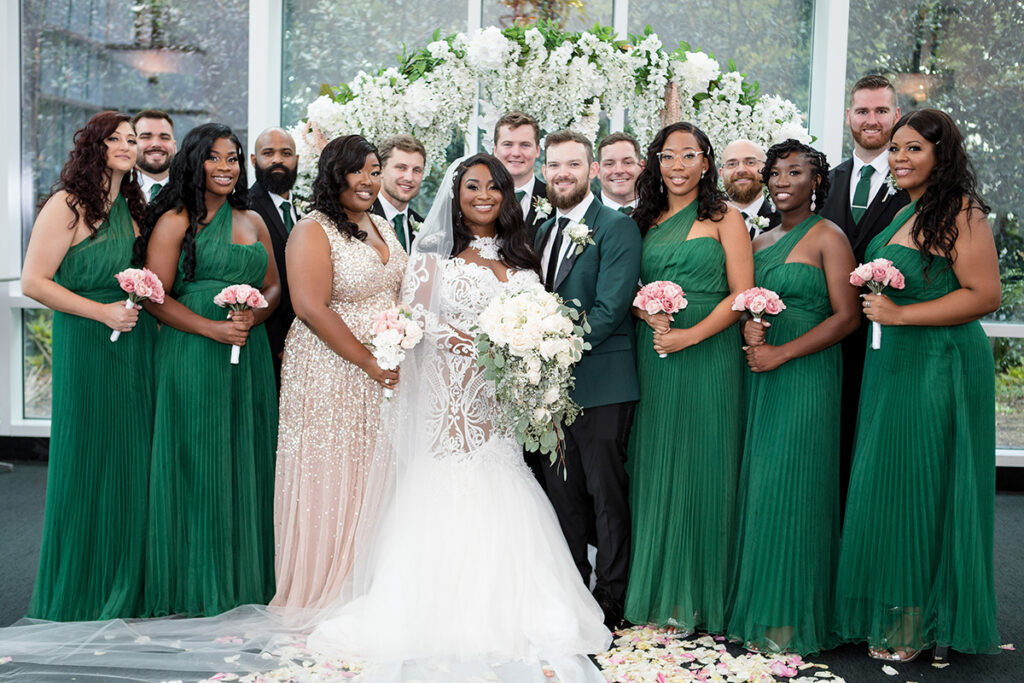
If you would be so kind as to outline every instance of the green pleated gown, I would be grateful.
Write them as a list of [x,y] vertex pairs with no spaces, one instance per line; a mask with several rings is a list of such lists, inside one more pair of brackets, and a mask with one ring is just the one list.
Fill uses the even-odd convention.
[[[867,347],[857,431],[836,590],[836,629],[843,639],[867,642],[874,647],[919,649],[936,643],[967,653],[993,652],[999,644],[994,591],[993,552],[995,470],[994,371],[991,347],[979,321],[949,326],[882,326],[881,349]],[[905,274],[905,290],[885,289],[885,295],[902,305],[935,299],[961,287],[947,260],[936,256],[926,274],[919,251],[888,242],[916,210],[916,202],[906,207],[868,247],[866,259],[888,258]]]
[[[841,374],[841,351],[836,344],[813,354],[790,360],[772,371],[760,373],[747,372],[747,425],[738,496],[736,561],[730,602],[729,636],[767,651],[779,649],[805,654],[827,649],[835,642],[831,632],[832,600],[839,541],[838,463]],[[833,313],[823,270],[805,263],[785,263],[790,252],[821,218],[815,214],[793,228],[776,243],[754,254],[755,284],[778,293],[786,307],[779,315],[767,316],[766,344],[782,345],[810,331]]]
[[[739,328],[735,324],[701,343],[662,358],[653,349],[653,331],[641,320],[637,325],[637,357],[640,393],[629,445],[630,500],[632,515],[632,561],[625,608],[625,618],[634,623],[674,624],[687,629],[698,627],[714,632],[724,631],[730,555],[733,537],[735,495],[744,428],[743,377],[745,365]],[[650,230],[644,238],[641,276],[644,283],[662,280],[673,281],[683,288],[689,306],[675,315],[673,328],[693,327],[730,294],[725,268],[725,254],[719,241],[709,237],[687,238],[697,214],[696,201]]]
[[[150,497],[150,524],[147,551],[145,602],[148,615],[213,615],[242,604],[267,602],[274,594],[273,551],[273,486],[277,423],[277,400],[269,343],[263,324],[252,328],[237,365],[229,364],[231,346],[164,325],[158,343],[157,390]],[[194,281],[185,281],[183,252],[172,294],[179,302],[203,317],[224,321],[228,311],[214,304],[213,297],[229,284],[262,285],[269,259],[263,244],[232,245],[231,208],[226,202],[208,225],[200,230],[195,239],[196,263]]]
[[[28,617],[64,621],[92,620],[139,616],[142,606],[147,496],[154,399],[153,357],[157,332],[156,320],[142,310],[135,328],[110,342],[111,329],[98,321],[59,312],[53,314],[51,436],[41,557]],[[113,275],[131,266],[134,231],[126,200],[119,195],[95,236],[70,247],[55,275],[54,281],[77,294],[104,304],[127,299]]]

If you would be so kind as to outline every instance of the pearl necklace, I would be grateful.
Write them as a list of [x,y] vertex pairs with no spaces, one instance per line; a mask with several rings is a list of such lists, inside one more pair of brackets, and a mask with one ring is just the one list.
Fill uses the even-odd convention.
[[500,261],[500,243],[493,237],[485,237],[475,236],[471,241],[469,246],[477,250],[481,258],[488,260]]

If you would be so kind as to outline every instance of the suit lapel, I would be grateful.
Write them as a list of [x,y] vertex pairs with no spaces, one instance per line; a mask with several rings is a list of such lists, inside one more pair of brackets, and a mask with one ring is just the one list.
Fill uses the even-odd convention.
[[[565,256],[559,264],[555,280],[553,284],[553,290],[556,292],[561,285],[568,276],[578,257],[582,252],[578,253],[578,247],[573,244],[568,250]],[[598,200],[594,200],[584,215],[583,222],[590,230],[592,240],[599,227],[598,217],[603,204]],[[589,244],[584,250],[593,246]],[[569,239],[566,235],[563,240]]]
[[284,243],[288,240],[288,234],[279,211],[269,194],[260,184],[257,191],[254,194],[255,200],[263,205],[262,214],[270,218],[270,224],[267,229],[273,230]]

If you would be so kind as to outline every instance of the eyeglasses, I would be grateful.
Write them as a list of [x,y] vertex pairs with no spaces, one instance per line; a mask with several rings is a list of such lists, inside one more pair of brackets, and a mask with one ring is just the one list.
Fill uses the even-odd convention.
[[662,166],[670,167],[674,164],[676,160],[680,160],[684,166],[688,167],[696,165],[700,161],[700,156],[704,154],[702,151],[692,151],[681,154],[677,154],[670,152],[661,152],[656,154]]
[[763,165],[763,161],[753,157],[740,160],[736,159],[731,159],[723,163],[723,167],[730,170],[733,170],[737,168],[741,165],[751,169],[759,167]]

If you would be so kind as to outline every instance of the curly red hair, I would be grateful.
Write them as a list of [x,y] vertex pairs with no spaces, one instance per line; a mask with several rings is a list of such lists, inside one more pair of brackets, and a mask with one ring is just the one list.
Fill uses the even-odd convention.
[[[76,132],[73,139],[74,144],[53,191],[66,190],[66,204],[76,215],[68,229],[74,229],[83,219],[93,239],[96,235],[97,227],[109,214],[108,193],[111,174],[106,162],[107,148],[105,141],[122,122],[132,123],[128,115],[114,111],[103,111],[91,117],[84,127]],[[145,216],[145,203],[135,170],[122,176],[120,191],[126,199],[131,215],[140,224]]]

